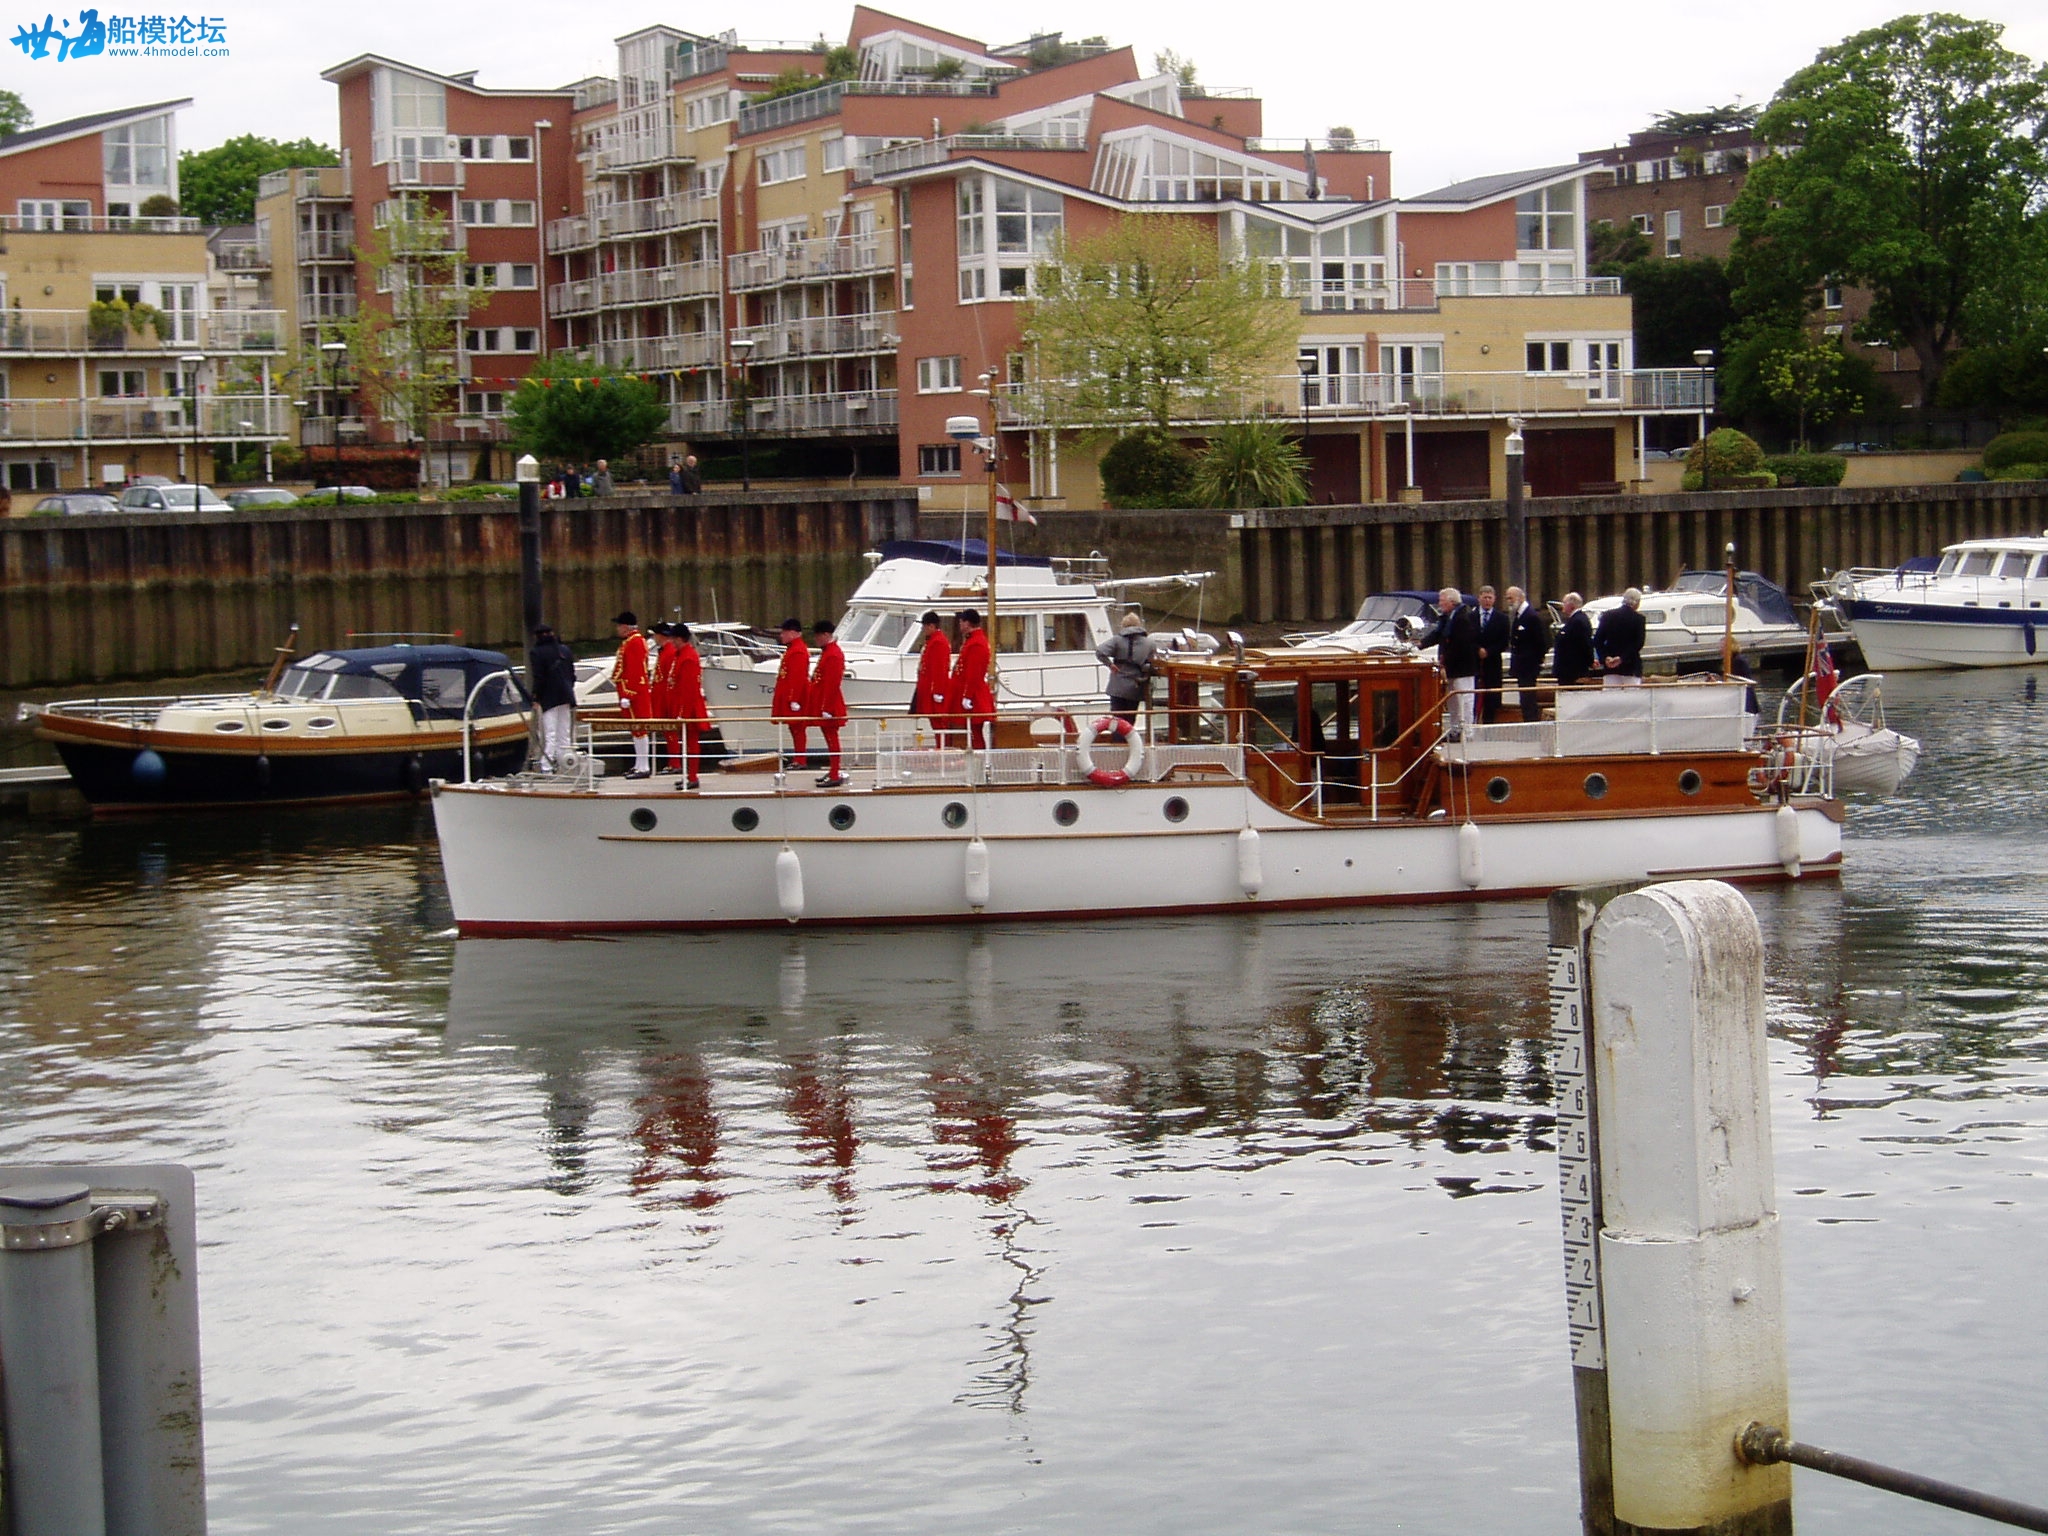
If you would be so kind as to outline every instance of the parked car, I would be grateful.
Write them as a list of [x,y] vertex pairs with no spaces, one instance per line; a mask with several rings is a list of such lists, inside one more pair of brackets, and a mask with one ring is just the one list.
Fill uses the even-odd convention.
[[152,474],[143,474],[132,477],[128,482],[129,487],[142,486],[162,486],[180,483],[171,477]]
[[32,514],[52,514],[67,515],[118,511],[119,506],[114,497],[100,492],[84,491],[66,491],[43,496],[31,509]]
[[296,504],[300,499],[296,494],[281,487],[271,486],[257,486],[230,491],[225,498],[228,504],[235,509],[269,507],[282,507]]
[[1842,442],[1831,446],[1826,451],[1831,454],[1877,453],[1889,451],[1884,445],[1870,442]]
[[162,486],[131,486],[122,494],[118,509],[128,512],[223,512],[232,510],[227,502],[221,499],[211,487],[182,484],[171,484]]
[[339,494],[340,498],[348,500],[374,500],[379,493],[371,487],[359,485],[318,486],[300,499],[309,503],[334,502]]

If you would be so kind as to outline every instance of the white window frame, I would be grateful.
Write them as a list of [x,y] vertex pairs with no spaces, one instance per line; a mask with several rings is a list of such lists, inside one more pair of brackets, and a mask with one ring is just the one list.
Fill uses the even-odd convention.
[[1683,223],[1682,209],[1670,209],[1665,211],[1663,218],[1663,255],[1668,259],[1682,257]]
[[921,394],[959,393],[963,387],[964,355],[955,355],[922,357],[917,360],[917,390]]
[[808,160],[806,142],[800,140],[759,150],[756,155],[756,179],[759,186],[766,187],[804,179],[808,174],[807,168]]
[[1703,227],[1711,229],[1724,227],[1725,211],[1726,205],[1707,205],[1703,212]]
[[922,478],[962,478],[961,445],[956,442],[939,444],[920,444],[918,451],[919,455],[918,476]]

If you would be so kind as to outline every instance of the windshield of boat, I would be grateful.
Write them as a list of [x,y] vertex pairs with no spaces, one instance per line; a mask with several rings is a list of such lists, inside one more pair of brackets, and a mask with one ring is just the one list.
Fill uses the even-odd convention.
[[1431,611],[1431,605],[1414,598],[1389,594],[1376,594],[1366,598],[1353,622],[1344,628],[1345,634],[1389,630],[1396,619],[1407,616],[1425,616]]
[[1996,557],[1996,552],[1979,550],[1966,552],[1956,573],[1963,577],[1981,577],[1989,575]]
[[862,607],[848,609],[837,628],[836,636],[842,644],[867,644],[890,650],[899,650],[904,641],[917,627],[911,615],[906,612]]
[[[345,664],[340,658],[328,655],[316,655],[288,668],[280,679],[276,691],[281,698],[309,701],[331,699],[401,698],[397,688],[384,677],[345,673],[341,669]],[[391,667],[393,675],[402,668]]]

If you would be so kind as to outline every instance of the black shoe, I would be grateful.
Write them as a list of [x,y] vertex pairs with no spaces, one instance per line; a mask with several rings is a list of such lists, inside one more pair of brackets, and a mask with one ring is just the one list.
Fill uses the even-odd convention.
[[681,786],[690,791],[695,791],[699,790],[701,786],[699,780],[695,778],[690,778]]
[[626,780],[643,780],[651,778],[651,771],[646,769],[633,769],[622,775]]
[[843,787],[849,782],[843,775],[834,775],[829,773],[819,777],[815,782],[818,787],[831,789]]

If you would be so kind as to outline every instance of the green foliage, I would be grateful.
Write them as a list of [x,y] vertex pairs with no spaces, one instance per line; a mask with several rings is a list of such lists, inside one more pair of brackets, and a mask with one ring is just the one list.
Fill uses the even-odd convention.
[[[1952,358],[1939,385],[1938,400],[1945,409],[1983,412],[2011,425],[2022,417],[2048,410],[2048,357],[2034,335],[2018,341],[1972,347]],[[2036,335],[2048,335],[2047,329]]]
[[1587,230],[1587,258],[1590,274],[1598,276],[1621,276],[1630,264],[1646,261],[1651,256],[1651,245],[1648,237],[1630,225],[1618,225],[1608,219],[1592,220]]
[[1992,439],[1983,450],[1982,465],[1987,472],[2000,472],[2020,465],[2048,462],[2048,431],[2031,430],[2008,432]]
[[1274,422],[1244,422],[1227,424],[1214,434],[1196,462],[1190,488],[1192,504],[1215,509],[1303,505],[1308,499],[1308,462],[1298,445]]
[[1751,128],[1756,124],[1760,109],[1756,106],[1733,103],[1690,112],[1666,111],[1653,116],[1650,131],[1688,137],[1693,137]]
[[0,137],[10,136],[24,132],[33,126],[34,114],[18,93],[0,88]]
[[827,82],[850,80],[858,77],[860,70],[860,61],[858,51],[849,45],[841,44],[825,50],[823,58],[824,78]]
[[1706,487],[1710,481],[1713,490],[1765,488],[1776,484],[1775,478],[1765,469],[1763,450],[1753,439],[1735,428],[1717,428],[1703,440],[1694,443],[1687,455],[1682,480],[1682,490],[1696,491]]
[[139,216],[145,218],[164,218],[175,217],[180,214],[180,205],[178,200],[166,194],[159,193],[144,199],[138,206],[136,211]]
[[1793,453],[1767,457],[1763,462],[1765,470],[1775,476],[1777,484],[1782,487],[1833,487],[1842,484],[1848,467],[1847,460],[1843,456],[1821,453]]
[[1824,282],[1852,283],[1871,291],[1872,307],[1859,332],[1865,340],[1911,349],[1918,359],[1927,400],[1933,399],[1950,351],[1956,344],[2000,339],[2001,307],[1982,300],[2014,264],[2036,259],[2048,225],[2048,72],[2000,45],[2001,26],[1945,14],[1905,17],[1847,38],[1787,80],[1757,123],[1759,135],[1780,151],[1753,167],[1727,218],[1738,230],[1735,270],[1738,307],[1776,327],[1795,324]]
[[1845,378],[1847,358],[1838,342],[1831,340],[1803,340],[1796,344],[1781,345],[1764,355],[1759,365],[1759,382],[1774,404],[1796,417],[1795,448],[1802,452],[1808,447],[1807,426],[1809,420],[1831,420],[1840,413],[1853,410],[1856,396]]
[[959,59],[948,56],[941,58],[925,72],[927,78],[933,81],[948,81],[960,78],[964,72],[964,66]]
[[307,138],[283,142],[248,133],[232,138],[212,149],[183,152],[179,158],[179,182],[184,205],[191,215],[209,226],[252,223],[257,185],[263,175],[286,168],[339,165],[337,151]]
[[1103,455],[1099,468],[1104,495],[1111,505],[1120,508],[1176,508],[1190,504],[1197,460],[1195,455],[1167,431],[1156,427],[1141,427],[1119,438]]
[[797,66],[791,66],[776,76],[764,90],[748,98],[750,104],[760,104],[814,89],[827,82],[819,76],[812,74]]
[[2048,461],[2028,463],[2017,463],[1996,471],[1987,472],[1986,479],[1996,482],[2048,480]]
[[500,485],[484,483],[453,486],[444,493],[443,499],[452,502],[473,502],[506,500],[516,498],[516,490]]
[[1170,48],[1155,55],[1154,66],[1156,74],[1174,76],[1184,94],[1201,95],[1201,90],[1197,82],[1197,69],[1194,61],[1183,57]]
[[1681,259],[1650,258],[1631,262],[1621,273],[1623,290],[1634,300],[1636,366],[1646,368],[1693,367],[1695,351],[1703,347],[1720,352],[1736,319],[1727,270],[1717,259],[1709,258]]
[[[1723,414],[1793,436],[1798,430],[1797,412],[1772,393],[1766,374],[1773,356],[1813,344],[1800,328],[1753,325],[1746,331],[1738,326],[1718,369],[1718,401]],[[1864,357],[1843,352],[1839,366],[1838,384],[1843,401],[1837,415],[1857,417],[1864,422],[1887,422],[1901,414],[1897,397],[1885,386],[1874,365]]]
[[1264,408],[1276,376],[1293,374],[1292,357],[1300,317],[1294,303],[1276,294],[1265,268],[1225,258],[1213,233],[1176,218],[1139,214],[1122,218],[1098,235],[1058,244],[1036,271],[1038,297],[1023,316],[1024,338],[1033,360],[1028,400],[1050,422],[1105,431],[1147,422],[1164,432],[1176,420],[1244,419]]
[[120,298],[107,301],[93,300],[87,307],[88,336],[98,345],[118,344],[129,330],[140,336],[146,331],[154,331],[159,342],[169,340],[173,329],[171,317],[156,307],[145,303],[131,304]]
[[538,458],[578,464],[623,457],[654,438],[667,426],[667,408],[652,384],[635,375],[588,364],[569,356],[544,359],[527,375],[507,405],[507,423],[514,445]]

